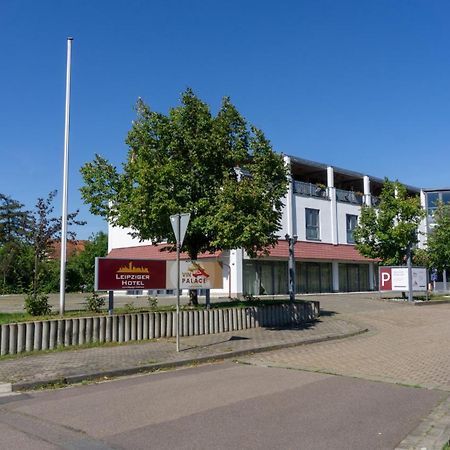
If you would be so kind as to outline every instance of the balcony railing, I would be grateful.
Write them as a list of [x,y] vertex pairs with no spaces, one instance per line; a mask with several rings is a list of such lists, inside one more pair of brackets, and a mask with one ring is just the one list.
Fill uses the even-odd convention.
[[327,188],[315,184],[298,181],[294,181],[294,193],[301,195],[308,196],[317,197],[327,199],[329,198]]
[[380,201],[379,197],[373,196],[372,194],[371,198],[371,202],[372,206],[379,206],[377,205],[381,202]]
[[337,201],[345,202],[360,205],[362,205],[363,201],[363,194],[354,192],[355,191],[340,190],[342,189],[336,189],[336,197]]

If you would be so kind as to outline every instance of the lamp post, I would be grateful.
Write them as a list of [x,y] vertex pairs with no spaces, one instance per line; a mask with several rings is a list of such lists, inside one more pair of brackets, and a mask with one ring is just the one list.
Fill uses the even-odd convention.
[[296,291],[295,286],[296,281],[295,268],[295,244],[298,238],[297,234],[292,236],[292,238],[289,234],[285,234],[285,238],[288,243],[289,248],[288,267],[288,274],[289,294],[290,302],[293,303],[295,302],[295,295]]

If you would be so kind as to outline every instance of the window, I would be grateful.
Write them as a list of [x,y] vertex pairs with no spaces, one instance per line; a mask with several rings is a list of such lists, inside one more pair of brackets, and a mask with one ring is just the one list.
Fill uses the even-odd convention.
[[358,217],[355,215],[347,214],[346,217],[346,221],[347,239],[347,243],[352,244],[356,243],[355,242],[353,234],[355,229],[357,225],[357,221]]
[[320,229],[319,214],[319,210],[315,209],[305,208],[306,218],[306,239],[311,240],[320,240]]

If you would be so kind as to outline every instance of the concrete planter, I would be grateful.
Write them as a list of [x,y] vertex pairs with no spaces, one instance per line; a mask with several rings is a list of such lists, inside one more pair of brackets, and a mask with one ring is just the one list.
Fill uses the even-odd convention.
[[[97,342],[121,342],[172,337],[176,336],[176,313],[170,312],[147,312],[109,316],[86,317],[4,324],[0,326],[0,355],[15,354],[24,352],[45,350]],[[255,307],[181,311],[180,316],[180,336],[188,336],[204,334],[213,334],[259,327],[274,327],[295,325],[311,321],[317,318],[320,312],[319,301],[309,301],[292,305],[286,304]]]

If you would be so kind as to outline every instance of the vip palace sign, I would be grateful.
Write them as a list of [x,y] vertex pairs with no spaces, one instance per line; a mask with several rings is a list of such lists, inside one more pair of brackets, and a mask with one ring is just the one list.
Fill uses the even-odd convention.
[[164,289],[166,285],[166,262],[157,260],[124,259],[102,258],[96,258],[96,267],[95,290],[118,290],[141,289]]
[[[177,289],[177,270],[176,261],[132,259],[96,258],[95,285],[95,290],[168,289]],[[180,261],[180,289],[215,289],[223,287],[222,267],[218,261]]]
[[[180,289],[215,289],[222,288],[223,286],[222,268],[219,262],[215,261],[180,261]],[[177,270],[176,261],[169,261],[167,267],[167,285],[176,290]]]

